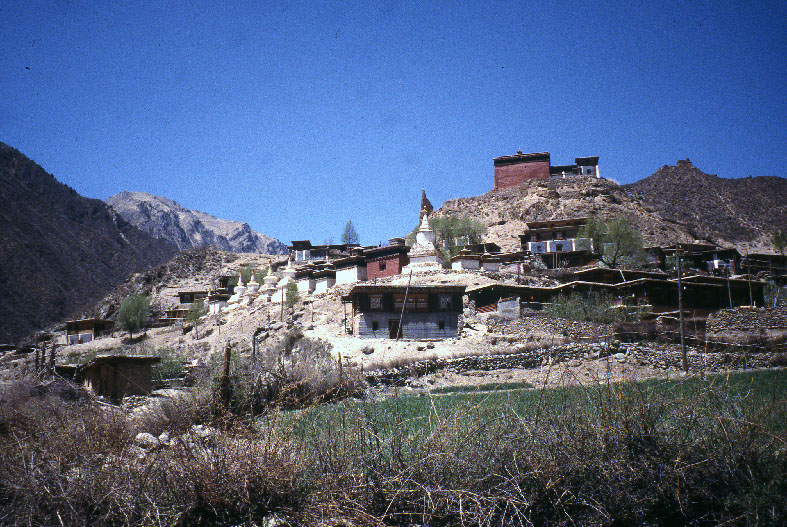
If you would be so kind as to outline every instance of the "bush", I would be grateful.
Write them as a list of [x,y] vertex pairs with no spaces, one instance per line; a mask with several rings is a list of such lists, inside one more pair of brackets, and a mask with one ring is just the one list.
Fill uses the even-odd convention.
[[550,316],[572,320],[601,323],[624,322],[622,321],[632,322],[640,319],[640,314],[636,309],[623,306],[615,306],[615,299],[609,295],[602,293],[591,292],[587,294],[575,293],[568,295],[562,294],[550,304],[544,307],[544,313]]
[[362,394],[365,384],[356,370],[342,366],[331,352],[331,345],[326,341],[304,337],[300,331],[294,330],[287,333],[274,345],[260,351],[260,355],[255,361],[248,357],[236,357],[231,368],[232,409],[234,413],[244,415],[255,415],[274,407],[283,408],[300,408]]
[[150,309],[150,305],[148,296],[132,294],[125,298],[119,309],[116,321],[117,325],[128,331],[130,335],[146,326]]
[[161,361],[153,366],[152,371],[152,377],[153,381],[160,381],[168,379],[176,379],[181,378],[185,375],[185,370],[184,366],[186,362],[186,358],[182,351],[177,350],[170,348],[162,348],[157,350],[154,354],[162,359]]

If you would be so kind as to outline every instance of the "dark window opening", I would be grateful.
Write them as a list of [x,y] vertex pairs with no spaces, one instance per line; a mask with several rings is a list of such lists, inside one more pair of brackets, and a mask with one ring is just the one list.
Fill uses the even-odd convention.
[[372,329],[373,331],[377,331],[379,329],[379,325],[378,321],[372,321]]
[[445,328],[445,321],[439,321],[438,324],[438,326],[440,330],[444,330]]
[[384,261],[380,262],[379,267],[380,271],[382,271],[386,270],[386,263],[387,262]]

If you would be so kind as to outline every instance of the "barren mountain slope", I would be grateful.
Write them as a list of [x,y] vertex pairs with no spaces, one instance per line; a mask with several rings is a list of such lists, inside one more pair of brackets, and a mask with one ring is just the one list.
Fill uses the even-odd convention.
[[687,159],[679,161],[676,166],[665,166],[647,178],[623,187],[631,195],[642,202],[648,210],[652,210],[664,218],[684,224],[702,237],[711,239],[722,245],[734,245],[742,249],[771,252],[770,236],[778,227],[787,231],[787,179],[779,177],[752,177],[736,179],[729,179],[707,174],[698,169]]
[[623,188],[612,181],[590,177],[571,177],[546,180],[534,180],[515,187],[497,191],[491,191],[481,196],[448,200],[437,212],[442,215],[465,215],[475,217],[489,227],[485,241],[493,242],[508,250],[520,248],[518,235],[525,231],[527,222],[598,215],[606,218],[622,215],[628,217],[641,232],[646,245],[692,241],[698,237],[691,229],[647,210],[640,201],[626,193]]
[[61,320],[85,305],[95,301],[134,272],[169,259],[177,251],[173,245],[144,233],[124,220],[102,201],[83,197],[47,173],[38,165],[10,146],[0,143],[0,291],[0,342],[14,341],[54,321]]
[[181,250],[202,246],[214,246],[221,250],[243,253],[282,254],[286,252],[286,246],[278,240],[252,230],[247,223],[221,219],[203,212],[187,209],[169,199],[140,192],[132,192],[124,191],[107,199],[107,203],[111,206],[125,219],[142,230],[158,238],[171,241]]

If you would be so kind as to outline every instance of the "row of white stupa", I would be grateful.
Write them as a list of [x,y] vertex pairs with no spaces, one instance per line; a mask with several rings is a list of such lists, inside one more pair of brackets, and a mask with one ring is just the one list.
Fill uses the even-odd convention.
[[[287,287],[292,283],[297,283],[295,279],[296,269],[291,258],[283,272],[283,276],[280,280],[274,274],[268,274],[263,280],[263,284],[258,283],[253,275],[248,283],[244,285],[240,278],[232,296],[227,302],[225,309],[233,309],[245,299],[249,301],[259,298],[264,302],[281,303],[286,297]],[[424,211],[422,222],[416,234],[416,240],[408,254],[410,263],[402,268],[402,274],[419,273],[443,270],[441,252],[435,246],[435,235],[428,223],[428,214]]]

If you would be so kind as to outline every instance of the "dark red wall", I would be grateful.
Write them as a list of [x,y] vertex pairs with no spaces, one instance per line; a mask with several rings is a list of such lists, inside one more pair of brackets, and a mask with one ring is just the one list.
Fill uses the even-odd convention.
[[[371,281],[377,278],[381,278],[401,274],[402,269],[409,261],[407,254],[394,254],[372,259],[367,259],[367,280]],[[386,265],[386,270],[380,270],[380,263],[385,261]]]
[[549,161],[533,161],[523,163],[511,164],[494,167],[494,189],[496,190],[515,186],[529,179],[549,179],[550,175],[550,165]]

